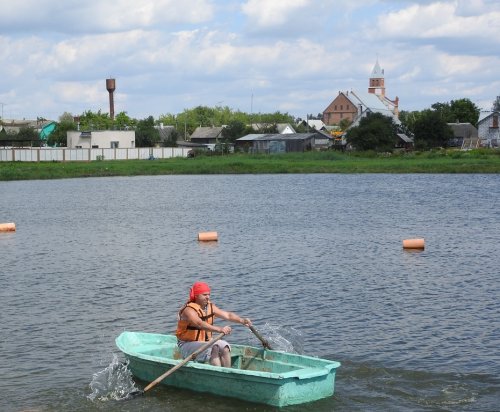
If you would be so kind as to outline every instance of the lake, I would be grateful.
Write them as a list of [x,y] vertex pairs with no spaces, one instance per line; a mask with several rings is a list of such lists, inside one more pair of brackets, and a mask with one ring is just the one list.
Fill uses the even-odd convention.
[[[184,411],[202,408],[206,411],[272,411],[270,407],[159,386],[143,397],[127,401],[116,400],[118,391],[131,386],[144,387],[144,382],[133,383],[113,340],[124,330],[174,333],[178,308],[187,300],[189,288],[196,279],[212,285],[212,300],[220,307],[251,318],[256,328],[280,349],[340,361],[334,397],[285,410],[289,411],[384,411],[388,410],[493,411],[500,405],[500,176],[494,175],[303,174],[299,175],[225,175],[92,178],[43,181],[0,182],[0,223],[16,222],[17,232],[0,234],[0,308],[2,332],[0,351],[1,411]],[[244,327],[236,324],[228,341],[259,346],[258,340]],[[425,238],[425,251],[402,250],[402,239]],[[199,243],[196,235],[206,231],[218,231],[219,242]]]

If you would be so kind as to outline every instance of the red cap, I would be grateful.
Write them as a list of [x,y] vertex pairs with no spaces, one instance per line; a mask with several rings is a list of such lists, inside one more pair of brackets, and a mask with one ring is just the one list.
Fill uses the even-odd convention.
[[190,301],[194,301],[196,296],[197,295],[205,293],[210,293],[210,288],[208,284],[203,282],[195,282],[190,290],[190,292],[189,297]]

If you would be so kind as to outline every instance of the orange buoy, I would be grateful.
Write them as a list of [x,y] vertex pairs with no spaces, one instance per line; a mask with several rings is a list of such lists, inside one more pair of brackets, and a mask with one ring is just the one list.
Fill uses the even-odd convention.
[[216,241],[218,240],[218,236],[217,232],[200,232],[198,235],[198,240],[201,241]]
[[423,238],[418,238],[416,239],[407,239],[403,240],[403,248],[406,249],[424,249],[425,247],[425,242]]
[[16,228],[15,223],[0,223],[0,232],[3,232],[16,231]]

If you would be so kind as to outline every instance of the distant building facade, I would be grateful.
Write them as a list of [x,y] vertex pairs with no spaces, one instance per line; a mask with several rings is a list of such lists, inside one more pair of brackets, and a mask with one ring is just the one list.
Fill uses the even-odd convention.
[[499,125],[500,111],[493,111],[491,112],[481,112],[478,122],[478,137],[480,141],[481,146],[488,147],[499,147],[500,143],[500,130]]
[[359,122],[360,119],[369,112],[378,112],[392,117],[397,121],[399,114],[399,98],[397,97],[393,100],[386,97],[385,79],[384,70],[380,68],[378,60],[377,60],[369,79],[369,85],[367,93],[353,91],[339,92],[337,96],[328,106],[323,112],[323,121],[326,126],[338,125],[341,121],[345,119],[353,123]]
[[131,130],[123,131],[107,130],[101,131],[67,131],[67,148],[135,148],[135,131],[129,131]]

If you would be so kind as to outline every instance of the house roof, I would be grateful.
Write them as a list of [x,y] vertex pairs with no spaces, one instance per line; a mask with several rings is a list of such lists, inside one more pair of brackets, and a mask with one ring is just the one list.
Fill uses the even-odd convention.
[[276,141],[277,140],[305,140],[313,137],[319,133],[294,133],[292,134],[250,134],[237,139],[237,141],[253,141],[260,140],[258,141],[272,140]]
[[482,122],[485,119],[493,115],[494,114],[500,115],[500,112],[498,111],[491,111],[485,112],[487,111],[481,111],[479,116],[478,123]]
[[373,113],[379,113],[392,118],[395,124],[399,125],[401,123],[397,116],[393,113],[394,105],[391,105],[389,100],[372,93],[362,92],[351,90],[351,92],[345,96],[360,110],[357,117],[351,126],[356,126],[361,118],[364,112],[369,111]]
[[478,135],[478,131],[476,127],[475,127],[470,123],[447,123],[453,131],[454,137],[464,137],[468,138],[473,137],[477,137]]
[[311,127],[319,131],[320,130],[325,128],[325,125],[323,121],[318,119],[308,119],[306,123]]
[[203,127],[199,126],[201,127],[197,127],[191,136],[191,139],[196,138],[215,138],[219,137],[223,129],[223,127]]
[[397,136],[402,140],[407,143],[413,143],[413,139],[412,138],[407,136],[406,134],[402,133],[398,133]]

